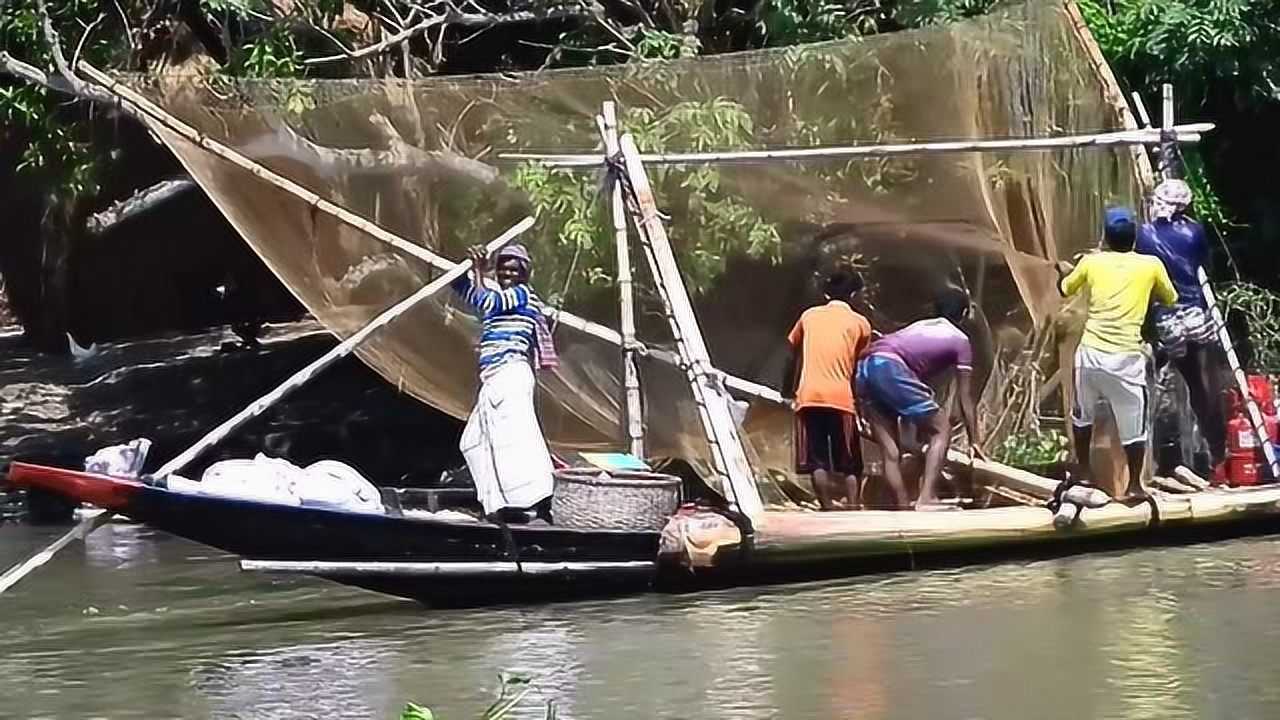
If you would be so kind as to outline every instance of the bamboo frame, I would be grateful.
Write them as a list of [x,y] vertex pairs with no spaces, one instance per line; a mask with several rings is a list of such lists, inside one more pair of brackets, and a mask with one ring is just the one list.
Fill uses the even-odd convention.
[[721,477],[730,499],[744,515],[755,519],[763,510],[763,503],[731,407],[732,400],[721,383],[722,374],[714,370],[707,348],[664,226],[640,155],[630,134],[624,134],[618,143],[625,166],[631,210],[670,324],[683,367],[687,375],[711,452],[714,469]]
[[[625,424],[630,454],[637,458],[644,458],[644,422],[640,382],[636,359],[636,336],[633,281],[627,230],[626,208],[620,179],[610,173],[610,209],[615,233],[620,311],[620,328],[622,341]],[[611,156],[616,156],[619,151],[617,111],[614,101],[605,101],[602,106],[602,113],[597,119],[606,151]]]
[[[1066,148],[1101,147],[1120,145],[1158,145],[1161,141],[1161,131],[1137,129],[1078,135],[994,140],[969,140],[783,149],[714,153],[649,153],[640,155],[640,160],[647,165],[678,164],[682,165],[744,163],[781,160],[801,160],[870,157],[938,153],[1041,151]],[[562,168],[596,168],[605,162],[604,155],[588,153],[499,153],[498,158],[510,161],[537,161],[549,167]],[[1200,141],[1201,134],[1215,129],[1213,123],[1193,123],[1174,127],[1178,142],[1193,143]]]

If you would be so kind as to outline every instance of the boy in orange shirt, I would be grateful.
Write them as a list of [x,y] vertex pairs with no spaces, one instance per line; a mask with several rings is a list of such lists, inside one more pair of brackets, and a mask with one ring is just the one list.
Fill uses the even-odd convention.
[[841,268],[828,277],[825,286],[826,304],[805,310],[788,336],[792,351],[785,378],[783,396],[790,400],[797,413],[796,452],[798,474],[812,474],[815,493],[823,510],[835,509],[833,498],[840,492],[832,473],[844,476],[848,505],[856,509],[860,504],[859,477],[862,471],[861,447],[855,419],[856,415],[853,381],[858,356],[864,351],[870,341],[871,327],[866,318],[852,309],[850,299],[863,288],[862,277],[849,268]]

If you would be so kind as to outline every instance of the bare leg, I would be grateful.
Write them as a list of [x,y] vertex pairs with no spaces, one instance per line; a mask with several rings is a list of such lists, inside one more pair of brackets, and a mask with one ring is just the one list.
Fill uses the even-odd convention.
[[833,504],[830,481],[830,474],[826,469],[817,468],[813,470],[812,479],[815,493],[822,510],[833,510]]
[[901,454],[899,445],[897,423],[888,419],[879,410],[869,406],[865,413],[870,424],[873,437],[879,446],[881,451],[885,479],[890,486],[895,496],[899,509],[908,509],[910,501],[901,475]]
[[917,506],[938,502],[936,492],[941,473],[941,468],[950,444],[950,418],[944,411],[937,411],[927,418],[921,418],[922,422],[918,426],[926,432],[928,447],[925,457],[924,470],[922,476],[920,495],[917,501]]
[[1202,433],[1210,447],[1211,461],[1215,467],[1226,458],[1226,423],[1221,397],[1222,390],[1215,370],[1213,347],[1196,343],[1188,344],[1187,354],[1174,363],[1188,386],[1190,402]]
[[847,497],[847,501],[849,509],[862,509],[861,489],[858,475],[846,475],[845,482]]
[[1140,480],[1144,464],[1146,447],[1145,441],[1139,441],[1124,446],[1129,475],[1129,479],[1126,494],[1132,496],[1146,494]]
[[1081,482],[1092,483],[1093,478],[1090,463],[1092,432],[1092,425],[1084,426],[1078,426],[1073,424],[1072,428],[1077,467]]

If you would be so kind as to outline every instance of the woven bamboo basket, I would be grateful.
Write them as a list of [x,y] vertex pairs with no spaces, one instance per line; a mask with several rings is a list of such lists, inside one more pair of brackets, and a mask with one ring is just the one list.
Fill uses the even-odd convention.
[[682,480],[672,475],[632,471],[607,471],[589,468],[569,468],[555,472],[552,505],[552,515],[555,525],[586,529],[648,530],[659,531],[679,506]]

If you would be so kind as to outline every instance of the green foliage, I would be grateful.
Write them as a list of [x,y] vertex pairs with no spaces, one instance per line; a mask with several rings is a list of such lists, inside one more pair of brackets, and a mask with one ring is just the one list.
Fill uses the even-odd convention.
[[697,56],[701,48],[700,42],[696,36],[680,34],[663,30],[640,27],[633,39],[635,46],[635,60],[641,61],[650,60],[669,60]]
[[914,2],[904,3],[897,9],[896,18],[899,22],[908,27],[917,27],[938,23],[955,22],[986,13],[996,4],[996,0],[915,0]]
[[993,457],[999,462],[1016,467],[1030,467],[1044,465],[1066,461],[1069,456],[1070,447],[1068,438],[1060,432],[1037,429],[1031,432],[1010,435],[994,450]]
[[299,76],[303,70],[302,55],[296,45],[293,34],[281,24],[272,25],[271,31],[247,39],[231,57],[227,72],[234,75],[257,78],[283,78]]
[[1277,99],[1280,82],[1280,66],[1274,60],[1280,56],[1280,4],[1272,0],[1079,0],[1082,13],[1107,58],[1135,89],[1155,97],[1161,82],[1176,82],[1184,106],[1197,106],[1213,91],[1224,91],[1247,103]]
[[[500,686],[498,696],[481,716],[481,720],[500,720],[508,716],[534,688],[531,675],[519,673],[504,672],[499,675]],[[409,701],[400,716],[400,720],[435,720],[435,714],[428,708]],[[555,720],[556,714],[554,703],[548,701],[544,709],[543,720]]]
[[436,720],[433,712],[428,708],[427,708],[411,702],[407,703],[400,716],[400,720]]
[[1197,220],[1221,234],[1231,229],[1244,227],[1234,220],[1230,212],[1211,184],[1204,161],[1198,152],[1188,152],[1184,156],[1185,179],[1192,191],[1194,200],[1192,209]]
[[[729,257],[738,253],[775,262],[781,260],[781,237],[776,226],[722,184],[721,170],[708,166],[693,169],[656,166],[649,168],[650,181],[673,221],[668,226],[689,290],[696,295],[709,290],[723,273]],[[599,179],[592,174],[525,164],[513,175],[512,183],[529,195],[543,222],[559,229],[559,241],[554,247],[535,249],[535,266],[542,268],[543,277],[568,277],[567,294],[590,287],[611,287],[617,276],[612,222],[600,193]],[[678,102],[659,110],[639,106],[628,111],[624,122],[643,153],[671,150],[728,150],[746,148],[755,135],[751,118],[740,104],[724,98]],[[568,253],[577,259],[577,269],[570,274],[565,266]],[[550,295],[548,300],[564,300]]]
[[1280,294],[1247,282],[1238,281],[1224,284],[1218,288],[1217,298],[1221,312],[1240,311],[1248,321],[1250,339],[1254,352],[1254,365],[1256,369],[1268,372],[1280,372]]
[[765,36],[767,45],[772,46],[794,45],[850,37],[857,37],[874,33],[887,12],[886,4],[880,0],[847,0],[843,2],[833,2],[829,0],[781,0],[769,3],[760,20],[758,30]]
[[[16,83],[0,89],[0,116],[6,127],[20,131],[25,142],[16,170],[42,184],[51,184],[59,194],[70,197],[96,193],[100,158],[88,142],[79,120],[79,109],[68,105],[65,98],[41,87]],[[96,63],[112,63],[121,57],[120,44],[111,39],[106,15],[100,16],[99,3],[88,0],[68,0],[49,3],[50,18],[62,37],[69,62],[75,62],[74,52],[79,49],[83,58]],[[53,63],[34,0],[22,0],[0,6],[0,48],[36,66],[52,67]]]

